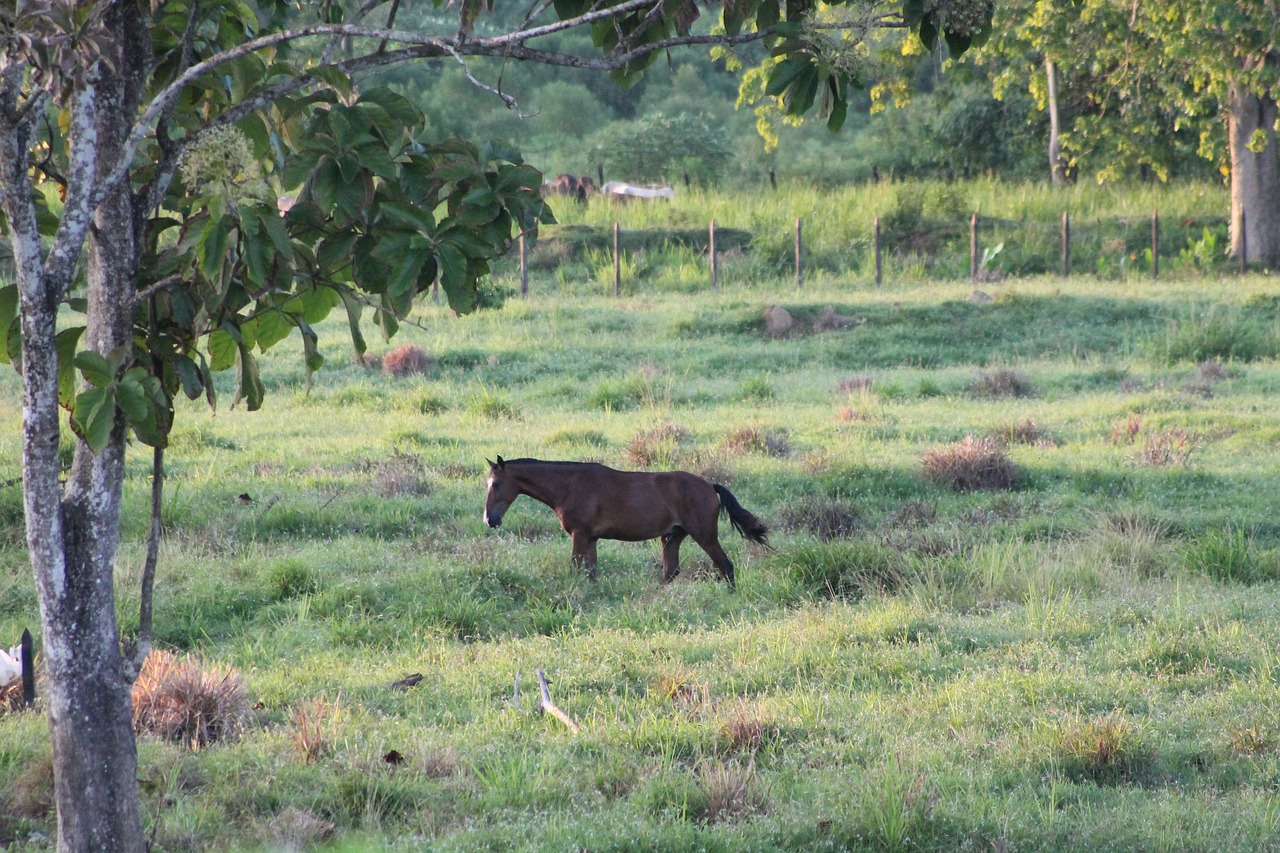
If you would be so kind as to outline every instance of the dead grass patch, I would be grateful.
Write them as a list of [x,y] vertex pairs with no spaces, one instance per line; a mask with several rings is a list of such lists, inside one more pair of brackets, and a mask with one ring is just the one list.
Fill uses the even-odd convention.
[[989,437],[976,437],[971,435],[958,442],[927,451],[923,457],[924,476],[932,483],[959,491],[1009,489],[1015,487],[1018,477],[1018,471],[1000,444]]
[[342,712],[341,697],[331,702],[321,696],[300,702],[290,711],[290,738],[303,761],[307,764],[313,763],[322,757],[332,748],[332,744]]
[[781,729],[777,723],[762,713],[760,709],[740,699],[735,704],[732,711],[721,724],[720,733],[723,747],[730,752],[753,754],[781,740]]
[[780,458],[788,456],[792,453],[792,445],[786,433],[782,431],[768,431],[755,426],[739,428],[732,432],[723,439],[720,446],[723,451],[737,454],[754,453]]
[[404,344],[389,351],[382,356],[381,367],[384,375],[391,377],[399,377],[428,374],[435,369],[436,363],[421,347],[413,344]]
[[863,519],[857,509],[840,501],[813,496],[805,496],[785,503],[778,514],[779,522],[783,528],[792,531],[807,531],[823,542],[852,535],[863,526]]
[[230,667],[207,668],[190,656],[179,657],[171,652],[160,650],[148,654],[132,692],[134,730],[140,733],[148,733],[197,749],[238,733],[248,722],[248,702],[240,676]]
[[1059,443],[1031,417],[1026,419],[998,427],[990,432],[988,436],[1006,445],[1023,445],[1044,448],[1056,447]]
[[981,399],[1023,398],[1032,396],[1033,390],[1029,379],[1023,372],[1008,368],[1001,368],[979,373],[969,385],[969,390],[972,395]]
[[703,801],[697,819],[708,824],[724,823],[768,811],[768,799],[760,788],[754,765],[750,763],[743,764],[735,761],[704,761],[699,768],[699,787],[703,795]]
[[1117,446],[1134,443],[1142,430],[1142,418],[1136,414],[1129,416],[1122,421],[1118,421],[1111,426],[1108,435],[1110,443]]
[[687,428],[672,422],[667,422],[657,426],[638,432],[627,445],[623,454],[628,463],[641,468],[674,468],[682,455],[682,446],[692,435]]
[[1179,428],[1164,428],[1154,433],[1148,434],[1137,458],[1139,464],[1150,467],[1186,466],[1190,461],[1190,457],[1199,446],[1193,433]]
[[297,851],[312,849],[332,836],[336,830],[336,825],[332,822],[321,818],[306,810],[290,805],[267,824],[266,834],[272,843],[273,849],[284,851]]

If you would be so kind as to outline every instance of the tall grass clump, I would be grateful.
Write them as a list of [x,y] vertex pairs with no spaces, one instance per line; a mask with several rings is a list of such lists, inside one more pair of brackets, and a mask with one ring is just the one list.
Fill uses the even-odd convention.
[[159,650],[149,654],[132,689],[134,729],[184,744],[194,749],[202,747],[239,732],[248,722],[248,701],[240,676],[229,667],[207,668],[190,656],[179,657],[171,652]]
[[1168,321],[1163,335],[1151,342],[1152,357],[1158,362],[1169,365],[1186,362],[1199,363],[1211,360],[1249,362],[1278,357],[1280,353],[1280,327],[1275,316],[1268,313],[1235,306],[1215,305],[1186,312]]
[[1239,527],[1229,526],[1225,528],[1209,529],[1191,539],[1180,550],[1181,563],[1187,572],[1227,583],[1254,584],[1280,579],[1280,556],[1275,549],[1262,549]]
[[1007,454],[1001,443],[989,437],[977,437],[970,435],[961,441],[926,451],[922,458],[923,474],[928,481],[957,491],[1013,489],[1018,481],[1018,470]]
[[841,542],[806,543],[795,546],[775,558],[790,581],[805,595],[821,598],[861,599],[864,595],[902,590],[913,575],[908,555],[873,542]]

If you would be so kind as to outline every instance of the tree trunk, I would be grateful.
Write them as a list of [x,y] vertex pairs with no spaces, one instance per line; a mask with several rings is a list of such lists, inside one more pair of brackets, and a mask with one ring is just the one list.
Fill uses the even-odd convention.
[[[1274,269],[1280,267],[1280,156],[1275,128],[1277,116],[1277,102],[1271,93],[1260,95],[1244,87],[1232,84],[1229,92],[1228,121],[1231,183],[1231,253],[1234,258]],[[1247,258],[1241,258],[1242,247],[1247,253]]]
[[1066,183],[1066,166],[1061,154],[1060,141],[1060,126],[1057,91],[1057,76],[1056,65],[1046,56],[1045,65],[1047,84],[1047,108],[1050,125],[1050,131],[1048,143],[1048,154],[1052,185],[1061,186]]
[[[145,851],[146,845],[140,810],[131,700],[132,671],[122,654],[115,608],[114,571],[123,489],[126,429],[119,412],[108,444],[98,453],[79,440],[64,488],[59,486],[61,472],[56,342],[58,303],[66,295],[81,238],[63,242],[68,256],[64,273],[55,278],[32,263],[19,276],[23,302],[24,465],[27,536],[40,604],[60,851]],[[87,324],[81,345],[103,355],[119,353],[127,364],[131,353],[140,230],[128,181],[106,189],[87,230]],[[88,98],[78,96],[70,106],[72,133],[81,137],[84,174],[73,177],[72,186],[91,189],[115,164],[136,115],[147,64],[144,46],[150,37],[133,4],[111,4],[104,20],[115,37],[103,43],[110,60]]]

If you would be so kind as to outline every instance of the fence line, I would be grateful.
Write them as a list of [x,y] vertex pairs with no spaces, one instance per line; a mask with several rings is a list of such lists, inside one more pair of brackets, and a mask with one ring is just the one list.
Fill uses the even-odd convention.
[[[988,256],[981,253],[981,235],[984,225],[989,229],[1039,230],[1046,226],[1042,223],[984,218],[976,212],[969,217],[969,279],[978,280],[987,273],[986,265],[1004,245],[1003,241]],[[1072,275],[1075,236],[1070,212],[1064,210],[1059,228],[1061,248],[1061,275],[1065,278]],[[720,284],[720,267],[716,220],[710,219],[707,231],[707,258],[710,288],[718,291]],[[882,286],[885,237],[881,219],[877,214],[872,222],[872,245],[875,287]],[[806,269],[803,219],[797,216],[794,221],[794,281],[797,288],[802,288]],[[1150,266],[1153,279],[1159,279],[1162,232],[1159,211],[1152,211],[1150,219]],[[622,247],[620,222],[612,223],[613,288],[615,295],[621,295]],[[524,233],[519,238],[519,270],[522,296],[528,293],[528,253]],[[1247,247],[1244,237],[1244,218],[1241,214],[1239,272],[1246,272],[1248,264]],[[1132,235],[1133,219],[1112,218],[1104,222],[1121,226],[1123,232]],[[1205,218],[1183,220],[1183,227],[1205,223]],[[934,225],[955,227],[956,223],[938,222]],[[1104,220],[1098,219],[1094,228],[1103,228]],[[1209,219],[1217,225],[1228,224],[1216,218]]]

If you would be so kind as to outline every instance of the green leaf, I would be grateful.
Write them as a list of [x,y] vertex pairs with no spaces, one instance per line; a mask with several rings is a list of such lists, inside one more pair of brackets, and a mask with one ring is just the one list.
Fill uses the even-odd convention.
[[242,344],[237,346],[237,358],[236,363],[237,371],[236,394],[232,404],[233,409],[239,401],[244,400],[248,411],[257,411],[261,406],[266,392],[260,378],[259,367],[249,347]]
[[114,381],[116,369],[107,358],[92,350],[86,350],[76,355],[73,362],[75,367],[79,369],[85,380],[95,387],[100,388],[106,387]]
[[330,66],[320,66],[308,69],[312,76],[330,86],[344,98],[350,97],[351,92],[351,82],[348,76],[336,67]]
[[154,410],[146,392],[138,377],[127,375],[117,384],[116,391],[119,405],[127,420],[132,424],[144,423],[149,419],[154,426]]
[[264,352],[290,335],[294,327],[294,321],[282,311],[275,309],[270,309],[255,315],[256,326],[254,330],[255,342],[260,352]]
[[116,407],[115,387],[104,388],[92,388],[77,395],[73,409],[71,424],[74,432],[89,445],[95,454],[101,452],[106,446],[109,440],[114,426]]
[[203,377],[196,363],[190,357],[183,355],[176,362],[176,369],[183,392],[189,399],[194,400],[199,397],[203,389]]
[[74,327],[58,333],[55,340],[58,360],[58,387],[59,405],[68,410],[73,409],[76,389],[75,366],[74,362],[76,349],[80,338],[85,330],[84,327]]
[[228,331],[220,328],[210,333],[208,341],[208,350],[210,361],[210,369],[216,373],[230,368],[236,363],[237,342]]
[[13,359],[9,351],[7,331],[17,318],[18,290],[16,285],[0,286],[0,363],[8,363]]
[[363,308],[362,304],[346,291],[342,291],[339,296],[346,310],[350,329],[353,346],[358,357],[363,357],[367,349],[367,345],[360,328],[360,321]]

